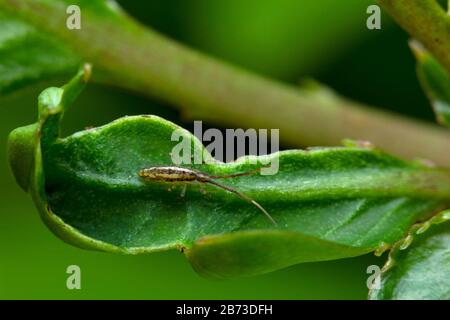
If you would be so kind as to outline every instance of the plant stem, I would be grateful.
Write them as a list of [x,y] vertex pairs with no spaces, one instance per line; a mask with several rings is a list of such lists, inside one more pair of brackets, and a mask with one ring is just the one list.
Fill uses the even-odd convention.
[[437,0],[378,0],[383,7],[396,21],[400,25],[412,36],[421,42],[440,62],[450,73],[450,15],[438,4]]
[[281,141],[290,146],[311,145],[337,145],[344,138],[362,139],[367,140],[388,151],[407,158],[420,157],[429,159],[439,164],[450,164],[450,134],[444,129],[389,113],[369,108],[330,94],[326,90],[310,91],[283,84],[234,67],[197,52],[171,40],[139,24],[121,12],[95,12],[88,7],[82,9],[82,30],[68,30],[65,26],[66,20],[65,3],[59,1],[37,0],[0,0],[0,8],[18,16],[46,32],[63,40],[85,59],[93,64],[97,80],[132,90],[161,99],[178,107],[186,119],[199,119],[224,126],[266,128],[279,128]]

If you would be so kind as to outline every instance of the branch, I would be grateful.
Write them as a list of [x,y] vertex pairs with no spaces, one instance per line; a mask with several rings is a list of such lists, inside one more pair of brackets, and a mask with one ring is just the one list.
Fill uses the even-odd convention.
[[440,62],[447,70],[450,74],[450,17],[442,7],[441,8],[436,0],[378,0],[383,7],[396,21],[400,25],[412,36],[421,42]]
[[337,145],[344,138],[365,139],[386,150],[406,158],[419,157],[426,158],[441,164],[450,164],[450,134],[439,127],[378,110],[368,108],[321,90],[314,92],[283,84],[237,68],[209,57],[173,41],[137,23],[121,11],[97,14],[90,8],[82,9],[82,30],[72,31],[65,28],[65,3],[58,1],[32,0],[0,0],[0,8],[20,17],[46,32],[62,39],[96,68],[97,80],[129,89],[164,100],[178,107],[187,119],[200,119],[216,124],[236,127],[279,128],[281,141],[288,145]]

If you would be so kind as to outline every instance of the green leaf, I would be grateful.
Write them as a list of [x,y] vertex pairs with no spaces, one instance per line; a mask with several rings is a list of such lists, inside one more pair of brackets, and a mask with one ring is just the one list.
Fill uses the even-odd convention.
[[423,224],[415,226],[409,235],[392,250],[386,267],[387,271],[382,274],[380,289],[371,290],[368,297],[375,300],[388,299],[415,299],[419,300],[428,299],[450,299],[450,212],[446,211]]
[[445,68],[427,51],[418,43],[414,41],[410,45],[417,59],[417,72],[419,80],[433,107],[438,122],[443,125],[450,127],[450,78]]
[[34,125],[14,130],[9,137],[10,162],[17,180],[32,196],[45,222],[55,234],[71,244],[90,249],[135,254],[176,248],[184,252],[196,270],[205,275],[223,277],[259,274],[302,262],[327,260],[361,255],[400,240],[413,223],[446,206],[450,199],[450,170],[428,167],[420,163],[409,163],[388,155],[374,148],[365,148],[356,143],[354,147],[318,148],[311,150],[290,150],[259,157],[251,156],[226,164],[214,160],[201,143],[192,134],[183,130],[182,136],[191,142],[192,152],[204,153],[205,164],[187,166],[213,175],[225,175],[259,168],[268,160],[279,161],[279,172],[274,175],[254,175],[238,177],[221,181],[257,200],[279,224],[274,227],[257,208],[232,194],[214,186],[189,183],[184,198],[180,193],[186,183],[144,182],[137,173],[144,167],[173,165],[170,154],[179,142],[170,140],[173,132],[180,127],[153,115],[125,117],[101,127],[82,131],[64,138],[59,137],[61,117],[82,88],[90,70],[85,68],[65,87],[47,89],[39,96],[39,122]]
[[66,76],[75,72],[81,60],[72,52],[58,41],[46,35],[30,25],[0,10],[0,94],[8,93],[38,81],[52,79],[56,77]]

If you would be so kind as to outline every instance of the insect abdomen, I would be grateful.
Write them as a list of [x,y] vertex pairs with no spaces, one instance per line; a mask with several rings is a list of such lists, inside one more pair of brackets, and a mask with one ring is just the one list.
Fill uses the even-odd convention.
[[143,169],[138,173],[142,178],[146,180],[165,181],[169,182],[184,181],[192,181],[197,180],[197,175],[194,171],[187,169],[183,168],[167,167],[152,167],[150,168]]

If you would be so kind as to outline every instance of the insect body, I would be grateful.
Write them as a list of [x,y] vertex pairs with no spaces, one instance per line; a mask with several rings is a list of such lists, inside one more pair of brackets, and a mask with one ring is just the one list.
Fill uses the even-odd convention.
[[246,195],[228,186],[219,183],[213,180],[215,179],[230,178],[252,174],[257,172],[261,169],[252,170],[252,171],[234,174],[217,176],[213,175],[209,175],[195,170],[185,168],[170,166],[165,167],[152,167],[143,169],[139,172],[139,176],[148,181],[180,182],[191,182],[196,181],[204,183],[208,183],[235,194],[244,200],[254,205],[263,212],[266,217],[274,224],[276,225],[276,223],[269,213],[258,203],[254,200]]

